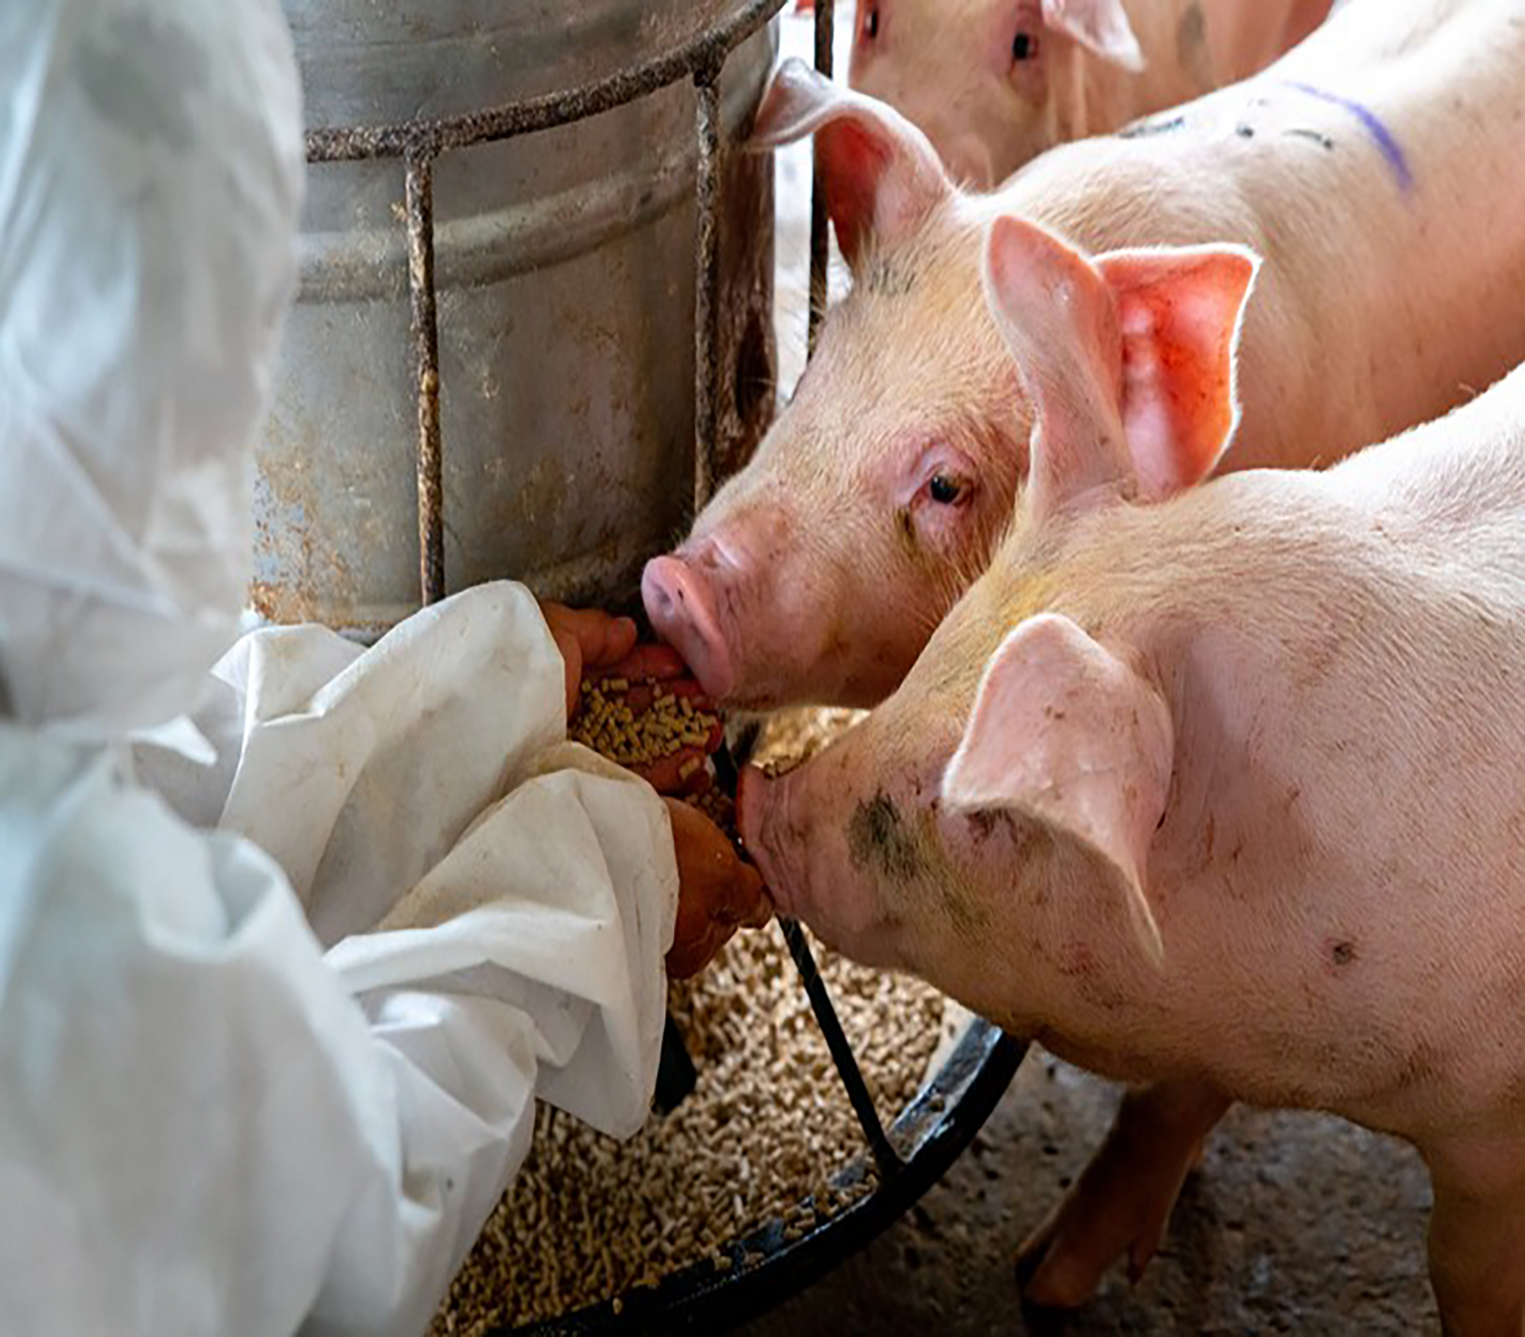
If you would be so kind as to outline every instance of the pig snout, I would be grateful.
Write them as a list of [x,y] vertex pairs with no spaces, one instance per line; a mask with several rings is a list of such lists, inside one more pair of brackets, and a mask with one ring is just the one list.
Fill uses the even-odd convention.
[[928,623],[901,582],[874,574],[887,566],[872,544],[830,534],[824,539],[810,528],[816,519],[773,502],[743,506],[717,506],[718,516],[705,518],[702,529],[669,554],[649,561],[641,581],[645,610],[655,632],[683,656],[708,696],[733,708],[764,710],[797,703],[868,706],[891,693],[924,644]]
[[758,867],[779,915],[803,920],[824,943],[867,964],[892,965],[899,963],[898,946],[883,921],[883,909],[876,885],[853,866],[832,792],[840,789],[841,767],[829,765],[823,775],[820,756],[775,779],[750,765],[741,774],[737,803],[738,824],[744,846]]
[[650,560],[641,580],[644,606],[655,631],[684,657],[708,696],[734,706],[768,707],[779,704],[773,695],[799,675],[796,666],[811,653],[813,610],[803,600],[797,576],[790,517],[777,505],[751,503],[738,507],[721,504],[700,530],[670,554]]
[[712,580],[701,567],[678,555],[654,557],[645,567],[641,587],[643,601],[648,618],[658,635],[676,648],[691,669],[706,694],[719,700],[729,696],[735,682],[734,666],[720,622],[716,593]]

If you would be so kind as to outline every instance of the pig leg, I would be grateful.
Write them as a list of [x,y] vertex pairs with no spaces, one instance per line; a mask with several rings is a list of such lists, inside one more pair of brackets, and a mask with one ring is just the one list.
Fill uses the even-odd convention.
[[1109,1265],[1124,1252],[1129,1258],[1129,1276],[1136,1281],[1161,1242],[1169,1216],[1187,1174],[1200,1161],[1206,1137],[1232,1103],[1213,1089],[1193,1082],[1163,1082],[1126,1094],[1107,1139],[1065,1198],[1019,1249],[1016,1267],[1027,1298],[1038,1305],[1076,1307],[1091,1296]]
[[1429,1232],[1429,1260],[1431,1276],[1447,1337],[1521,1337],[1525,1332],[1525,1181],[1516,1181],[1509,1189],[1475,1192],[1462,1190],[1436,1176],[1434,1205]]

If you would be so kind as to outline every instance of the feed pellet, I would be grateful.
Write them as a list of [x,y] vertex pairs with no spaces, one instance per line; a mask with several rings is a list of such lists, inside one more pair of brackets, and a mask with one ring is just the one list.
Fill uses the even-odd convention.
[[[706,1258],[715,1260],[719,1246],[779,1219],[788,1235],[804,1232],[817,1217],[798,1208],[811,1195],[822,1196],[832,1175],[865,1148],[863,1138],[777,928],[738,935],[698,979],[673,987],[670,1008],[698,1069],[698,1085],[670,1114],[653,1118],[625,1144],[602,1136],[567,1116],[541,1107],[533,1150],[521,1174],[494,1211],[434,1322],[433,1337],[478,1337],[493,1329],[549,1318],[644,1285]],[[944,997],[918,981],[886,975],[848,962],[815,944],[814,954],[886,1125],[918,1091],[940,1036]]]
[[[569,727],[569,737],[624,767],[647,766],[686,747],[703,747],[719,721],[718,716],[695,708],[690,700],[667,689],[654,679],[635,684],[625,679],[583,680],[579,710]],[[653,696],[649,708],[634,710],[625,697],[633,685],[647,689]]]

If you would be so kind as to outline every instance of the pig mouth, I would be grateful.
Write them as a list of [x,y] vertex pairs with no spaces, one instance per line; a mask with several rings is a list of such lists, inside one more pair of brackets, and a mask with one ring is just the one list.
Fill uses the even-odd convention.
[[661,637],[672,644],[690,668],[705,694],[716,700],[730,700],[735,683],[735,666],[721,613],[707,579],[678,556],[662,556],[649,561],[642,577],[642,598],[650,620]]

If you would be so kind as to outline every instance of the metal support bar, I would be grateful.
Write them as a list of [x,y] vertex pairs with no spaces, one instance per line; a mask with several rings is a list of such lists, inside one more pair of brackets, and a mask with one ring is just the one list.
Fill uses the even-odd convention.
[[432,157],[427,150],[409,151],[406,157],[406,203],[410,289],[415,360],[417,407],[417,491],[422,603],[427,605],[441,600],[445,592],[437,309],[434,273],[434,234],[432,184]]
[[695,73],[698,162],[697,167],[697,266],[695,292],[695,394],[694,511],[696,516],[713,494],[717,472],[720,377],[720,293],[720,261],[719,252],[720,206],[721,112],[719,90],[719,63]]
[[889,1141],[846,1036],[842,1028],[798,921],[780,916],[778,922],[806,991],[814,1014],[874,1159],[882,1175],[888,1180],[903,1168],[903,1162]]
[[[819,324],[825,313],[828,297],[828,280],[829,236],[824,187],[818,165],[813,169],[811,215],[808,334],[807,339],[807,360],[815,351]],[[834,0],[815,0],[815,69],[830,79],[833,69]]]

